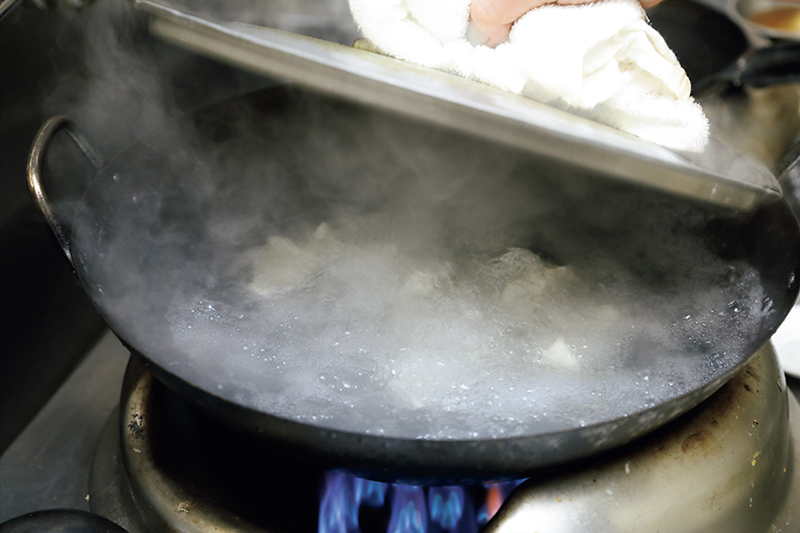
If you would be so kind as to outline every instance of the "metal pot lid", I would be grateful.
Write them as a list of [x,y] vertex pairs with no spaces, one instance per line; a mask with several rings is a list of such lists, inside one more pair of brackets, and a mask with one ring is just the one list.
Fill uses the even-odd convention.
[[635,183],[692,199],[740,210],[750,210],[763,202],[781,198],[781,189],[776,179],[766,167],[744,157],[722,141],[712,138],[704,152],[699,154],[677,153],[616,129],[535,101],[476,82],[367,51],[271,28],[236,22],[223,22],[183,11],[154,0],[136,0],[137,8],[150,14],[150,32],[171,43],[192,51],[260,74],[286,79],[313,90],[480,137],[498,143],[560,160],[622,180]]

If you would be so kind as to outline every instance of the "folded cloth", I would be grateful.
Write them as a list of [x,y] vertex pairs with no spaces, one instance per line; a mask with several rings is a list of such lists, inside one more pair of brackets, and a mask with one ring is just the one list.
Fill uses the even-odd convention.
[[701,108],[690,96],[690,81],[660,34],[648,24],[644,11],[637,0],[605,0],[579,5],[546,5],[529,11],[513,25],[507,41],[493,48],[480,44],[481,34],[472,27],[469,16],[471,0],[350,0],[351,10],[365,37],[386,54],[406,61],[456,74],[571,111],[672,149],[701,152],[708,139],[708,122]]

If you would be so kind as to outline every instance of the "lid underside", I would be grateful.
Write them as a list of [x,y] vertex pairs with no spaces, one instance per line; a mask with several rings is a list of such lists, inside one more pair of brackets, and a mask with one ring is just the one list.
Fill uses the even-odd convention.
[[740,210],[751,210],[763,202],[781,198],[781,188],[768,168],[744,157],[722,141],[712,138],[704,152],[699,154],[677,153],[618,130],[542,103],[476,82],[367,51],[271,28],[236,22],[222,22],[188,13],[153,0],[136,0],[137,7],[151,14],[151,32],[173,44],[211,58],[264,75],[285,79],[310,89],[358,103],[383,109],[537,154],[555,158],[618,179],[635,183],[692,199]]

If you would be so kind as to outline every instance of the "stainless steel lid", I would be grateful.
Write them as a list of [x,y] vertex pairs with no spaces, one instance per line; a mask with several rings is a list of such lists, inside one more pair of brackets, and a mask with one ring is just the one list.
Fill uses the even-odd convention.
[[314,90],[359,103],[384,109],[534,153],[554,158],[619,179],[643,185],[697,200],[741,210],[750,210],[763,202],[781,198],[781,189],[776,179],[766,167],[744,157],[722,141],[713,138],[704,152],[699,154],[677,153],[615,129],[532,100],[505,92],[483,84],[367,51],[271,28],[238,22],[225,22],[189,13],[170,5],[167,0],[136,0],[136,7],[151,14],[151,32],[167,41],[195,52],[257,73],[282,78]]

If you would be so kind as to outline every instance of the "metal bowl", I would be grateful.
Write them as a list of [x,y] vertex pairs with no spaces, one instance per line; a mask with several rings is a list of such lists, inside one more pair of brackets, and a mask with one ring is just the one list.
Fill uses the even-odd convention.
[[789,10],[790,16],[800,20],[800,2],[775,0],[729,0],[727,10],[729,15],[741,25],[758,35],[772,39],[779,39],[800,42],[800,29],[783,29],[769,25],[759,23],[753,20],[754,16],[778,10]]

